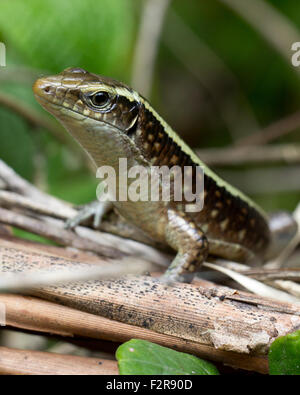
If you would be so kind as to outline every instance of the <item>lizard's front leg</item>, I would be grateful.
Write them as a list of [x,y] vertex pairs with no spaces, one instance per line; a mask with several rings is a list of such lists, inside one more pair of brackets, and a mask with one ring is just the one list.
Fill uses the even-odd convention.
[[74,228],[79,225],[83,222],[88,219],[93,218],[93,224],[94,228],[98,229],[101,223],[103,216],[113,208],[112,203],[108,201],[101,202],[97,200],[85,205],[81,208],[76,216],[67,220],[65,226],[67,228]]
[[203,231],[189,218],[183,213],[176,212],[175,210],[169,209],[168,212],[168,223],[166,226],[166,239],[169,245],[177,251],[177,255],[176,256],[162,278],[162,280],[170,283],[174,281],[183,281],[182,275],[184,271],[195,272],[205,260],[208,254],[208,241]]

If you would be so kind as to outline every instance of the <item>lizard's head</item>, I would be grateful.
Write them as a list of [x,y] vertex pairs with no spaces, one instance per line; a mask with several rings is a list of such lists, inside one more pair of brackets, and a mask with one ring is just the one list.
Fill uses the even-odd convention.
[[59,114],[68,114],[69,117],[77,117],[73,113],[102,122],[116,127],[125,132],[132,128],[137,120],[140,102],[140,98],[138,94],[124,84],[106,77],[90,73],[80,68],[68,68],[58,75],[40,78],[34,83],[33,90],[37,99],[45,109],[54,115],[59,118]]
[[[95,146],[95,140],[100,144],[107,146],[103,147],[108,151],[112,149],[118,150],[117,144],[122,152],[121,142],[130,139],[130,135],[135,131],[138,125],[141,105],[141,99],[138,93],[125,85],[109,78],[90,73],[80,68],[68,68],[58,75],[40,78],[34,84],[33,89],[36,99],[46,110],[55,116],[89,153],[97,164],[105,163],[105,158],[98,158],[93,155],[93,151],[100,148]],[[91,137],[98,135],[96,140]]]

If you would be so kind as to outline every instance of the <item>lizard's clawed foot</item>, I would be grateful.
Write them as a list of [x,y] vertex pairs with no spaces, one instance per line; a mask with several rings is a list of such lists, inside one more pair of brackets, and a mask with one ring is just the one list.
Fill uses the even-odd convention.
[[97,229],[100,225],[103,217],[111,208],[112,206],[110,202],[93,201],[93,202],[82,207],[76,216],[67,220],[65,223],[65,229],[72,229],[79,225],[83,222],[89,219],[93,218],[93,227]]

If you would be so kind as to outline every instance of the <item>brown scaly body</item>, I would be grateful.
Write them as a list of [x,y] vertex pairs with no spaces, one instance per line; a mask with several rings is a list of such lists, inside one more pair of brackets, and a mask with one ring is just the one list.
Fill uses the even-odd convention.
[[[268,225],[264,217],[246,201],[238,196],[233,196],[227,188],[218,186],[217,182],[210,176],[205,175],[204,183],[205,193],[205,203],[203,209],[199,213],[185,214],[203,229],[208,237],[220,239],[242,245],[257,254],[262,254],[269,242],[269,232]],[[145,157],[154,165],[159,166],[166,165],[170,167],[177,165],[182,166],[193,166],[197,165],[165,131],[163,125],[154,117],[152,113],[143,106],[141,110],[141,123],[139,127],[139,133],[135,137],[135,142]]]
[[226,258],[244,261],[252,256],[262,256],[269,245],[270,235],[266,217],[259,207],[239,191],[220,178],[209,169],[162,119],[140,95],[125,85],[113,80],[87,72],[82,69],[75,68],[66,70],[59,75],[38,80],[34,86],[34,91],[39,102],[60,121],[91,157],[97,166],[110,165],[118,172],[118,158],[127,158],[129,167],[136,165],[142,165],[149,169],[153,166],[166,166],[170,168],[175,165],[181,167],[190,166],[194,183],[196,183],[196,167],[201,166],[204,170],[204,208],[199,212],[184,212],[184,203],[172,200],[168,203],[160,201],[135,202],[131,201],[113,203],[116,208],[126,219],[142,229],[153,238],[169,245],[177,251],[177,255],[166,274],[169,279],[179,279],[184,269],[192,271],[206,258],[208,253]]

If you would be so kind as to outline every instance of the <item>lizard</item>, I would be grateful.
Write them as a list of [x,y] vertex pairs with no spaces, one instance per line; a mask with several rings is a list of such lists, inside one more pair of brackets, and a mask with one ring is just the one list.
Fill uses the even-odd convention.
[[128,166],[141,165],[149,169],[153,166],[182,167],[189,166],[192,170],[193,183],[197,182],[195,169],[200,166],[203,170],[204,195],[204,206],[199,212],[188,212],[183,209],[183,204],[173,199],[167,202],[162,200],[154,201],[113,201],[113,206],[127,221],[140,229],[154,240],[166,245],[176,251],[176,256],[162,277],[168,282],[183,281],[183,274],[187,272],[195,273],[209,255],[242,262],[262,262],[270,246],[272,239],[267,215],[261,207],[239,190],[224,180],[208,167],[162,118],[144,97],[125,84],[104,76],[95,74],[78,67],[70,67],[56,75],[39,78],[33,85],[34,95],[43,108],[56,118],[82,147],[97,167],[110,166],[115,170],[118,178],[118,162],[120,158],[127,158]]

